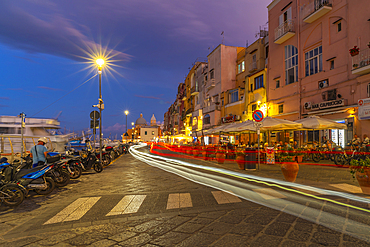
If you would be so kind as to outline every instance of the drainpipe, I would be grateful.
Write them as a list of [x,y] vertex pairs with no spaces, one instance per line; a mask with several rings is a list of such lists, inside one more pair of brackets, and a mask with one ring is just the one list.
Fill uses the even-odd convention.
[[[300,65],[302,61],[301,58],[302,57],[301,52],[300,31],[300,2],[301,1],[297,0],[297,20],[298,20],[297,24],[298,42],[298,84],[299,108],[299,119],[303,118],[302,117],[302,93],[301,89],[302,73],[302,66]],[[304,142],[302,135],[299,135],[299,142],[302,143]],[[306,135],[305,135],[306,137],[308,136]]]

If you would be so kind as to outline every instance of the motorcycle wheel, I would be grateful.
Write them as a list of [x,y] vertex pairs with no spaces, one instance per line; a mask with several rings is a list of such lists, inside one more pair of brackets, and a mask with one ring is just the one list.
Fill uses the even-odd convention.
[[53,179],[48,177],[45,178],[47,187],[46,189],[35,189],[35,191],[37,194],[44,195],[50,194],[54,189],[55,187],[55,183]]
[[108,166],[111,162],[111,157],[108,155],[104,156],[103,157],[102,163],[103,167],[106,166]]
[[98,173],[102,172],[103,171],[103,167],[100,163],[96,163],[93,168],[94,168],[94,170]]
[[63,187],[69,184],[70,180],[70,175],[69,173],[65,171],[61,171],[59,175],[59,176],[54,179],[55,185],[58,187]]
[[25,197],[25,196],[22,189],[19,186],[15,185],[4,185],[0,190],[0,195],[2,199],[3,202],[6,206],[13,207],[20,205],[23,201]]
[[341,154],[340,154],[335,157],[335,161],[334,161],[336,165],[341,166],[345,165],[347,162],[345,155]]
[[82,168],[78,166],[74,165],[71,165],[70,168],[72,172],[70,175],[71,180],[72,179],[76,179],[80,177],[82,173]]
[[312,153],[312,160],[315,162],[319,162],[320,160],[320,154],[316,153]]

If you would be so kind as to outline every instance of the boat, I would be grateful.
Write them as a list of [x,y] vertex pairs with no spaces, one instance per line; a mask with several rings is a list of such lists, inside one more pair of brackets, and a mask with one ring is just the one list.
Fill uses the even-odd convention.
[[[45,137],[49,140],[46,146],[49,151],[64,152],[66,144],[68,141],[68,135],[62,135],[60,132],[60,123],[57,119],[41,118],[25,118],[25,123],[23,129],[23,151],[30,151],[31,147],[37,144],[38,138]],[[13,155],[16,153],[20,153],[22,149],[21,141],[22,135],[21,118],[16,116],[0,116],[0,156]]]

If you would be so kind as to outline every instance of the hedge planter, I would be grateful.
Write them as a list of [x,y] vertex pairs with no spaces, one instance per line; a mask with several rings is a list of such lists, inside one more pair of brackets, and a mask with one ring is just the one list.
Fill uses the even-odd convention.
[[217,153],[216,155],[216,159],[219,164],[223,164],[225,160],[226,155],[224,154],[226,153]]
[[245,168],[245,156],[243,155],[237,155],[235,160],[238,165],[239,169],[244,170]]
[[364,195],[365,194],[370,195],[370,169],[365,169],[364,172],[361,172],[357,171],[355,175],[362,190]]
[[286,162],[281,164],[281,169],[283,173],[285,180],[291,182],[295,182],[299,170],[299,166],[298,163],[294,162]]

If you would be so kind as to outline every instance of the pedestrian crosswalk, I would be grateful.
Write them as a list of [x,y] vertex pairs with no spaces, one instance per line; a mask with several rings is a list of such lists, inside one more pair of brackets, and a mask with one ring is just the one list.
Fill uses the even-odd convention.
[[146,195],[127,195],[105,216],[117,215],[122,214],[136,213],[140,207],[146,197]]

